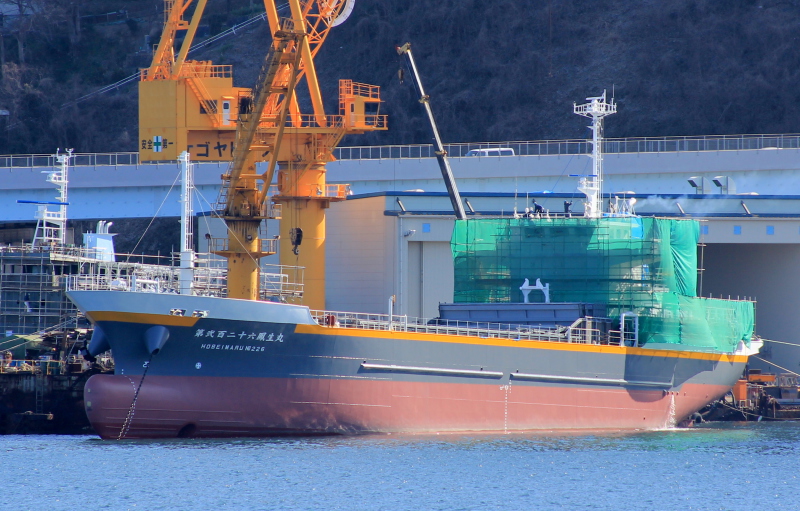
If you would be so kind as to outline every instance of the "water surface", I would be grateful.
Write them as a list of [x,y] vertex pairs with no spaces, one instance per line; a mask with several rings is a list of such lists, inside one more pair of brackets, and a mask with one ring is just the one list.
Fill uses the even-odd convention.
[[105,441],[86,436],[0,436],[0,462],[4,484],[0,509],[35,510],[311,509],[384,510],[407,509],[475,510],[554,509],[603,510],[719,510],[800,509],[800,423],[718,423],[689,429],[642,432],[540,433],[533,434],[324,437],[264,439],[139,441]]

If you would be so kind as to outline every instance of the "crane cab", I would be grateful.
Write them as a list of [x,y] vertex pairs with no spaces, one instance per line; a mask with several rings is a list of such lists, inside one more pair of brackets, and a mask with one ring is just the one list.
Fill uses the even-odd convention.
[[340,80],[339,94],[340,104],[340,113],[346,128],[358,130],[363,129],[367,130],[386,129],[386,116],[379,114],[381,100],[380,99],[380,86],[357,83],[350,80]]

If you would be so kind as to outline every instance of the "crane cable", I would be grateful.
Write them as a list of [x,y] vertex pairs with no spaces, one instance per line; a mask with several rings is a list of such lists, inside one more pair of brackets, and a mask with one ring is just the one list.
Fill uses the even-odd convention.
[[[197,197],[207,205],[213,216],[214,216],[223,221],[224,224],[228,233],[232,234],[235,239],[244,245],[241,240],[234,231],[231,230],[224,221],[224,218],[215,210],[213,206],[195,186],[193,190]],[[175,185],[175,181],[165,196],[155,215],[151,218],[150,222],[134,248],[131,252],[134,252],[141,242],[154,221],[170,194]],[[207,232],[211,233],[211,228],[208,223],[207,214],[204,218],[206,225]],[[246,251],[246,253],[254,263],[256,261],[251,252]],[[127,263],[131,256],[136,254],[128,254],[128,258],[126,260]],[[135,410],[135,398],[132,406]],[[176,182],[180,176],[180,172],[176,178]],[[138,395],[138,389],[136,393]]]
[[[266,20],[266,13],[261,13],[253,17],[205,40],[192,45],[187,54],[212,44],[232,34],[236,35],[236,30],[244,28],[260,20]],[[118,89],[122,86],[139,81],[140,73],[139,71],[122,79],[112,84],[104,86],[90,93],[60,105],[62,109],[79,103],[89,99],[94,96]],[[288,8],[288,3],[277,7],[278,12]]]
[[[134,247],[128,255],[125,263],[129,262],[131,256],[133,255],[154,222],[180,177],[180,172],[179,172],[166,194],[159,207],[142,234]],[[212,215],[224,221],[223,216],[218,212],[214,208],[211,204],[199,191],[195,186],[194,191],[198,197],[202,199],[209,208],[212,213]],[[232,234],[234,238],[244,246],[244,244],[235,232],[225,223],[226,229],[228,233]],[[246,253],[254,263],[257,261],[250,251],[246,251]],[[206,219],[206,224],[209,232],[211,231]]]
[[[288,162],[287,167],[293,190],[295,190],[295,195],[299,195],[299,189],[300,177],[299,173],[295,167],[295,162],[293,158],[290,158]],[[300,225],[300,215],[299,210],[296,206],[296,201],[294,200],[289,204],[292,204],[290,214],[290,225],[295,229],[301,229]],[[295,266],[299,266],[299,244],[294,246],[293,252],[295,261]],[[292,141],[294,146],[292,149],[295,154],[299,149],[299,145],[300,143],[298,137],[293,137]]]
[[[194,191],[197,195],[208,206],[211,212],[212,216],[222,220],[226,228],[226,232],[231,235],[244,247],[245,247],[244,243],[238,236],[235,231],[230,228],[224,220],[224,218],[219,212],[215,210],[213,206],[195,187]],[[256,262],[256,258],[252,254],[252,253],[245,248],[245,253],[250,257],[251,261]],[[210,234],[211,229],[206,217],[206,228]]]
[[[560,181],[563,177],[575,155],[573,153],[569,159],[565,166],[563,168],[561,173],[554,183],[553,187],[553,191],[555,191]],[[543,200],[543,205],[546,205],[548,199],[546,196]],[[574,200],[576,193],[573,191],[570,198]],[[584,167],[584,174],[588,165],[589,161],[588,160]]]
[[175,179],[167,192],[164,197],[156,212],[150,220],[150,221],[134,247],[128,255],[125,262],[129,262],[131,256],[134,255],[136,250],[140,244],[157,217],[159,213],[163,207],[171,192],[180,178],[180,172],[178,172]]

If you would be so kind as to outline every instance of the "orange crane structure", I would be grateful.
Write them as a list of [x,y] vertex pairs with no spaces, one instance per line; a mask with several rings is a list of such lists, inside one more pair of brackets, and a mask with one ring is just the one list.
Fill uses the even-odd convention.
[[[386,116],[380,114],[380,87],[340,79],[338,116],[325,113],[313,60],[331,28],[348,16],[354,0],[288,0],[289,17],[280,18],[275,0],[263,0],[273,40],[255,87],[251,89],[233,86],[231,66],[214,65],[209,61],[191,61],[186,58],[207,0],[165,0],[165,27],[149,68],[142,70],[139,87],[140,161],[173,161],[186,149],[194,161],[232,161],[223,178],[216,209],[228,225],[228,238],[213,240],[213,251],[228,259],[228,296],[234,298],[259,299],[259,258],[278,252],[278,241],[259,232],[263,219],[280,218],[280,264],[305,267],[304,305],[319,309],[325,308],[325,211],[332,202],[346,199],[348,185],[327,185],[325,164],[335,159],[332,152],[345,135],[387,129]],[[297,84],[304,79],[313,113],[301,112],[296,92]],[[277,191],[270,195],[270,186],[277,171]],[[181,31],[185,37],[176,49]]]

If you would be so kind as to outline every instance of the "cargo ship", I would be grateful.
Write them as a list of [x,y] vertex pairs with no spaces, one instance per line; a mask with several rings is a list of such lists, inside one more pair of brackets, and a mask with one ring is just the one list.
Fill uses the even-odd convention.
[[94,342],[104,335],[115,359],[115,375],[94,375],[85,386],[85,407],[92,426],[102,438],[146,438],[385,433],[391,432],[516,431],[539,429],[653,429],[673,427],[727,393],[740,376],[756,343],[739,340],[727,351],[641,341],[638,335],[602,328],[603,319],[583,317],[582,326],[547,328],[475,321],[437,320],[432,324],[395,317],[311,311],[306,307],[289,304],[132,291],[72,291],[68,293],[96,327]]
[[601,185],[599,122],[609,107],[604,95],[591,100],[587,111],[595,117],[594,172],[581,180],[580,189],[586,196],[583,213],[551,214],[536,207],[512,216],[457,219],[452,239],[455,274],[454,303],[441,304],[438,318],[422,319],[403,316],[320,310],[289,302],[303,289],[278,277],[279,285],[262,284],[258,301],[231,297],[223,285],[217,292],[195,293],[185,279],[145,283],[130,275],[83,277],[71,284],[68,294],[95,327],[89,353],[113,352],[115,373],[92,376],[85,386],[85,408],[91,424],[102,439],[454,432],[507,432],[560,429],[667,429],[690,421],[697,411],[726,394],[741,376],[750,355],[758,352],[761,343],[754,335],[753,302],[696,297],[699,224],[693,220],[637,217],[631,201],[615,201],[606,211]]

